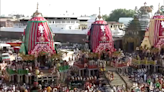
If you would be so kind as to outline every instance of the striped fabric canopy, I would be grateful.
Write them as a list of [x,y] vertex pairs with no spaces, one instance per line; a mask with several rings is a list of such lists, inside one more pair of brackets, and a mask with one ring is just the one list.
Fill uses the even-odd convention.
[[113,52],[114,50],[113,41],[112,34],[109,28],[107,23],[106,22],[102,20],[97,20],[99,21],[95,21],[92,25],[91,28],[88,32],[89,38],[89,48],[90,48],[92,52],[97,53],[98,53],[105,50],[110,50],[108,51]]
[[154,45],[155,46],[158,44],[159,40],[163,35],[164,37],[164,23],[162,27],[162,22],[164,22],[164,16],[162,15],[157,15],[153,17],[153,22],[151,23],[154,23],[154,38],[153,40],[154,42],[153,41]]
[[44,17],[37,17],[39,16],[35,17],[37,16],[34,17],[28,21],[27,26],[24,33],[23,43],[22,44],[21,49],[20,51],[24,53],[33,55],[37,55],[41,52],[46,52],[52,54],[56,53],[55,52],[54,43],[53,37],[53,33],[47,22]]

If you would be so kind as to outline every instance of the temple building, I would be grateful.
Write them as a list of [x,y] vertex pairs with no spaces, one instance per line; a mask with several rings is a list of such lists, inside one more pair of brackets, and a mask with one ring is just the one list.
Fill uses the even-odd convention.
[[152,6],[147,6],[145,1],[144,5],[145,6],[143,6],[139,9],[136,8],[138,7],[135,8],[136,14],[134,15],[134,19],[130,22],[129,23],[126,28],[125,31],[126,34],[125,35],[123,38],[123,50],[128,52],[132,52],[137,48],[135,47],[139,47],[141,43],[144,38],[145,32],[147,29],[148,24],[149,26],[150,20],[150,16],[151,18],[150,14],[152,11]]
[[123,42],[123,50],[127,52],[133,52],[137,46],[138,47],[140,44],[141,38],[140,37],[141,33],[140,35],[141,28],[139,20],[136,15],[133,20],[129,23],[128,27],[124,30],[126,30],[125,33],[125,37],[124,35],[122,42],[123,40],[122,44]]
[[163,37],[164,33],[163,30],[164,26],[163,28],[164,22],[163,24],[164,18],[163,14],[162,16],[161,14],[162,14],[160,10],[160,7],[159,10],[158,10],[150,21],[150,25],[148,27],[146,33],[145,31],[145,36],[142,42],[141,46],[144,48],[156,47],[161,50],[163,49],[164,40]]
[[145,2],[143,7],[142,5],[138,11],[136,6],[135,12],[136,10],[136,14],[139,20],[141,27],[141,31],[140,32],[141,36],[140,36],[142,40],[144,36],[144,34],[148,25],[150,21],[151,15],[150,15],[152,12],[153,6],[151,5],[152,6],[147,6],[146,2]]

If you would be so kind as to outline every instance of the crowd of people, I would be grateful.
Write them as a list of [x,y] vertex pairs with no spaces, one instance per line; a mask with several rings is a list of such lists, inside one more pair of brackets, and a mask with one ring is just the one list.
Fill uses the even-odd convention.
[[[12,85],[5,84],[1,81],[3,84],[4,85],[0,85],[0,91],[5,92],[31,92],[31,90],[38,90],[38,92],[94,92],[98,91],[103,92],[126,92],[127,88],[126,90],[125,85],[120,86],[116,85],[111,88],[110,87],[106,87],[107,85],[107,83],[102,83],[102,81],[96,82],[94,81],[98,79],[98,78],[94,76],[94,77],[83,78],[81,77],[71,77],[68,82],[68,79],[66,79],[65,83],[67,84],[63,86],[59,85],[47,85],[47,86],[35,83],[34,84],[33,86],[28,85],[26,84],[22,85],[18,85],[10,84]],[[134,71],[132,77],[132,73],[126,72],[129,78],[133,83],[132,87],[129,90],[129,92],[164,92],[164,76],[160,73],[157,71],[152,71],[155,73],[147,73],[151,71],[146,68],[138,67],[137,68],[138,70]],[[108,60],[113,61],[114,61],[112,65],[119,63],[126,62],[128,57],[129,62],[133,62],[131,58],[135,58],[137,60],[144,60],[153,61],[157,62],[154,64],[157,65],[164,66],[163,59],[164,58],[162,53],[159,53],[151,52],[147,50],[137,50],[136,52],[132,53],[125,53],[121,51],[121,55],[118,57],[114,57]],[[24,69],[28,68],[24,66],[32,66],[31,63],[16,63],[14,62],[10,68],[15,69],[19,69],[19,68]],[[114,77],[113,72],[109,72],[111,71],[107,72],[109,81],[113,81],[114,79]],[[80,81],[86,82],[81,85],[75,82]],[[74,82],[75,84],[76,87],[71,87]],[[29,68],[28,70],[32,71],[32,67]],[[77,84],[82,86],[78,87],[77,87]],[[110,91],[105,91],[109,88]],[[131,66],[132,63],[130,63]]]
[[[44,86],[40,84],[37,83],[37,82],[33,82],[35,83],[31,86],[24,83],[23,85],[15,84],[10,84],[10,87],[9,85],[4,83],[0,85],[0,92],[97,92],[95,91],[100,92],[109,92],[111,91],[106,87],[108,86],[104,86],[107,84],[100,83],[96,84],[88,82],[85,82],[85,84],[80,86],[81,87],[71,87],[71,85],[68,85],[70,86],[60,84],[58,85],[50,85]],[[108,91],[106,90],[108,89]]]
[[[133,85],[129,90],[129,92],[164,92],[164,78],[161,71],[160,72],[160,67],[163,67],[164,65],[163,59],[164,59],[163,55],[164,55],[161,51],[160,53],[157,49],[147,50],[149,49],[144,49],[140,50],[140,49],[135,52],[131,53],[123,53],[123,57],[129,57],[130,61],[131,60],[131,64],[129,65],[132,67],[127,67],[128,69],[130,68],[134,68],[130,70],[132,71],[125,72],[121,70],[120,74],[121,73],[126,74],[130,81],[132,81]],[[124,61],[117,57],[117,58],[113,59],[115,60],[115,63],[122,62],[126,62]],[[133,65],[133,61],[132,59],[136,59],[137,60],[141,62],[137,65]],[[114,90],[119,88],[116,87],[112,88],[114,89]],[[150,63],[150,61],[153,61],[153,63]],[[116,92],[121,92],[117,90]],[[146,63],[143,61],[147,61]]]

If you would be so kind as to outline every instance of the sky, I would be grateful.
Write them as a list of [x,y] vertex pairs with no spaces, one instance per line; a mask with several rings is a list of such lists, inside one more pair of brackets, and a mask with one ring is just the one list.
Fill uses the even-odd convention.
[[148,6],[151,5],[155,6],[154,7],[154,11],[152,12],[156,12],[158,8],[159,3],[161,4],[159,5],[164,5],[164,0],[0,0],[0,15],[17,14],[23,14],[26,16],[30,16],[36,11],[37,3],[38,1],[39,5],[39,12],[40,12],[45,16],[51,16],[62,15],[66,13],[67,10],[68,12],[68,14],[73,14],[73,13],[78,16],[83,15],[87,15],[98,14],[99,12],[99,6],[101,9],[101,13],[102,15],[106,14],[108,15],[110,14],[112,10],[121,8],[130,9],[134,9],[136,5],[139,8],[144,5],[144,2],[146,2]]

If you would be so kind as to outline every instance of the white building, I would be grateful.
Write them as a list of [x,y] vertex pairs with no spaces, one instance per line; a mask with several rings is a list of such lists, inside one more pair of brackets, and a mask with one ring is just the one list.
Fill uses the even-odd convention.
[[[59,29],[62,30],[62,29],[65,30],[80,30],[87,29],[87,23],[88,25],[87,21],[91,18],[87,16],[83,16],[79,17],[75,16],[71,15],[73,16],[67,16],[63,15],[61,16],[57,16],[53,17],[49,16],[44,17],[48,22],[51,28]],[[17,23],[15,23],[14,27],[25,28],[25,27],[27,23],[27,21],[31,19],[31,17],[23,17],[22,19],[21,17]]]
[[[97,16],[95,13],[94,15],[90,16],[82,16],[78,17],[74,15],[69,16],[68,14],[66,17],[66,15],[50,17],[51,16],[46,16],[44,17],[48,22],[54,33],[63,34],[87,34],[88,30],[90,29],[91,25],[95,20]],[[0,31],[17,32],[23,32],[27,24],[28,20],[32,19],[30,18],[32,17],[23,17],[18,20],[20,21],[17,21],[14,23],[14,27],[2,27],[1,26]],[[117,29],[117,25],[118,26],[122,28],[123,27],[122,24],[112,25],[109,24],[111,31],[112,31],[113,37],[120,37],[124,36],[124,31],[120,30]],[[111,28],[111,26],[112,26],[114,27]]]

